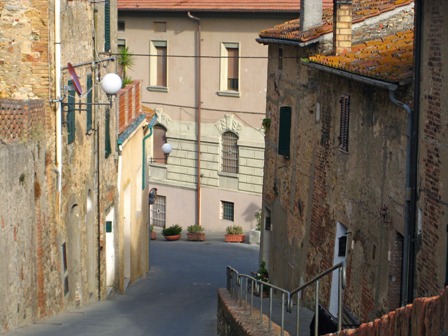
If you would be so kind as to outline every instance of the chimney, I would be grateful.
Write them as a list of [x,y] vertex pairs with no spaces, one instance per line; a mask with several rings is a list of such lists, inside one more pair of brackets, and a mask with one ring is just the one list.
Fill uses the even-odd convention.
[[322,25],[322,0],[300,0],[300,31],[305,31],[311,28]]
[[333,48],[335,55],[340,55],[351,50],[352,32],[352,0],[334,0],[333,15]]

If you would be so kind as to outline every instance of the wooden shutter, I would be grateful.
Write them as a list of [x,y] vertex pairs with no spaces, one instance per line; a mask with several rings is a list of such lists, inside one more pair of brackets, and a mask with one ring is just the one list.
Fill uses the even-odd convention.
[[110,12],[111,14],[110,7],[110,0],[105,0],[105,14],[104,20],[105,18],[104,25],[104,38],[105,40],[104,51],[107,52],[111,50],[111,35],[110,28],[111,30],[110,19]]
[[88,74],[87,77],[87,92],[86,120],[86,131],[89,132],[92,128],[92,79],[92,74]]
[[108,158],[111,153],[111,148],[110,129],[110,111],[108,108],[105,113],[105,158]]
[[67,128],[68,134],[68,144],[74,143],[75,139],[75,95],[76,93],[74,89],[74,85],[72,80],[68,80],[68,87],[70,88],[68,91],[68,109],[66,117]]
[[339,147],[341,151],[348,152],[349,137],[349,133],[350,101],[350,96],[344,95],[342,95],[340,101],[340,109],[341,113],[340,120],[340,130],[339,143]]
[[291,120],[292,108],[289,106],[284,106],[280,108],[280,114],[279,135],[278,154],[289,158],[290,154],[290,144],[291,124]]

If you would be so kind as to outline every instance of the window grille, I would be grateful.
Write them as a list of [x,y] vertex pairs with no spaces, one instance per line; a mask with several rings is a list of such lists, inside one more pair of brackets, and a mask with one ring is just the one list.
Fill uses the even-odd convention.
[[75,123],[76,125],[75,118],[75,94],[74,85],[72,80],[69,80],[68,83],[69,90],[68,91],[68,102],[67,109],[68,107],[66,118],[67,127],[68,135],[68,144],[74,143],[75,139]]
[[339,147],[341,151],[348,152],[349,138],[349,134],[350,100],[350,96],[344,95],[342,95],[340,101],[340,108],[341,112],[340,121],[340,130],[339,143]]
[[289,158],[290,154],[291,121],[292,109],[290,106],[282,106],[280,109],[279,137],[278,152],[279,155],[283,155],[284,157]]
[[234,203],[230,202],[223,201],[221,202],[222,210],[222,219],[228,220],[230,221],[234,221]]
[[151,215],[152,221],[151,223],[158,227],[160,227],[164,228],[166,225],[166,198],[165,196],[157,195],[155,202],[151,207],[152,211]]
[[230,173],[238,173],[238,164],[239,156],[238,143],[237,145],[238,140],[238,136],[232,132],[225,132],[222,136],[222,171]]

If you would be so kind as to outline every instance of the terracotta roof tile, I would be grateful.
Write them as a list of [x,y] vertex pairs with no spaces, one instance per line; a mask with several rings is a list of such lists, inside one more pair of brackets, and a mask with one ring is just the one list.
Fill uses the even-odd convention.
[[299,12],[300,0],[286,0],[282,1],[272,0],[203,0],[167,0],[163,1],[159,0],[118,0],[118,10],[139,10],[162,11],[201,11],[226,12],[230,11],[239,12]]
[[407,30],[386,37],[365,42],[353,46],[351,51],[343,55],[338,56],[316,55],[308,57],[310,62],[320,64],[365,76],[394,83],[410,79],[413,74],[413,30]]
[[[294,20],[277,25],[275,27],[266,29],[260,32],[260,38],[265,38],[290,40],[300,42],[306,42],[315,39],[324,34],[332,30],[333,6],[333,1],[323,0],[323,9],[322,26],[311,29],[307,31],[299,31],[299,20]],[[398,7],[410,4],[414,2],[413,0],[353,0],[352,23],[360,22],[368,18],[380,15],[381,13],[392,10]]]

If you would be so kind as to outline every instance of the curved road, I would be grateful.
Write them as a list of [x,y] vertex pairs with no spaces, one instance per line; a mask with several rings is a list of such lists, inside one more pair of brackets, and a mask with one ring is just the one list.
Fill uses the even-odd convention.
[[231,244],[223,242],[223,234],[217,235],[207,234],[207,240],[203,242],[189,242],[183,239],[175,242],[161,241],[161,236],[150,244],[150,271],[147,276],[131,285],[124,295],[113,295],[107,300],[69,311],[8,334],[12,336],[39,335],[51,336],[56,335],[72,336],[79,335],[138,336],[142,335],[155,336],[205,336],[216,335],[217,289],[226,287],[226,266],[230,265],[245,274],[258,269],[258,246],[245,244]]

